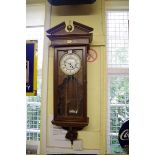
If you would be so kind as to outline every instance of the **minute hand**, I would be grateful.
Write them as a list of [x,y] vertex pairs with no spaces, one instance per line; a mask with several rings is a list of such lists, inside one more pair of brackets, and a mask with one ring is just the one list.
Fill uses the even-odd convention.
[[73,65],[71,63],[67,62],[64,62],[68,64],[69,64],[72,69],[74,69]]

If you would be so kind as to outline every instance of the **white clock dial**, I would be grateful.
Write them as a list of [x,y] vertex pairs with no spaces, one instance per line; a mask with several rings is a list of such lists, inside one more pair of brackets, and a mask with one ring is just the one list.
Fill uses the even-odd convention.
[[63,72],[68,75],[72,75],[77,73],[80,69],[81,65],[81,61],[80,57],[76,54],[72,53],[67,54],[63,55],[61,59],[60,60],[60,67]]

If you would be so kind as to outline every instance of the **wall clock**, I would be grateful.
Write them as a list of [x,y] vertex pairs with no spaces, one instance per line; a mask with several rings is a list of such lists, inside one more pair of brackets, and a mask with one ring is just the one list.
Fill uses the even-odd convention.
[[92,34],[93,28],[87,26],[77,22],[73,21],[73,26],[70,25],[66,26],[65,21],[48,30],[47,31],[47,36],[51,41],[51,45],[54,49],[54,73],[53,71],[54,77],[54,99],[53,103],[54,107],[54,119],[52,120],[52,124],[59,126],[67,130],[66,138],[70,140],[73,145],[73,141],[77,139],[77,131],[82,129],[88,125],[89,119],[87,116],[87,53],[89,49],[89,45],[92,40]]

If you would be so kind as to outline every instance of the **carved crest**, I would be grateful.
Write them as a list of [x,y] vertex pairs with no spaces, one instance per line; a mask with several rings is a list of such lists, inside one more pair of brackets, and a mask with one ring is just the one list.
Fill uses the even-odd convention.
[[69,24],[70,25],[66,25],[65,22],[63,22],[52,28],[46,31],[47,32],[47,36],[51,41],[51,46],[55,46],[72,45],[76,45],[89,44],[92,40],[92,33],[89,32],[93,31],[93,28],[87,26],[77,22],[73,21],[73,26]]

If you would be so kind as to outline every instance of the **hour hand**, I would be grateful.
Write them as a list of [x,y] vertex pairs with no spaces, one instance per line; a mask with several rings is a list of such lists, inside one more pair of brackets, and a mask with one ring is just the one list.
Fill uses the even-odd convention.
[[73,65],[72,64],[68,62],[65,62],[66,65],[66,63],[71,66],[69,67],[73,69],[74,69]]
[[74,69],[73,65],[70,63],[69,63],[71,68]]

